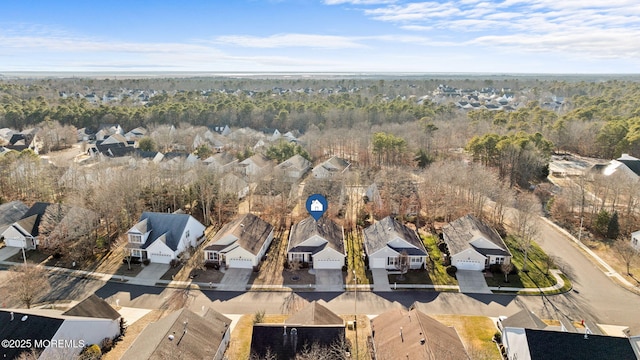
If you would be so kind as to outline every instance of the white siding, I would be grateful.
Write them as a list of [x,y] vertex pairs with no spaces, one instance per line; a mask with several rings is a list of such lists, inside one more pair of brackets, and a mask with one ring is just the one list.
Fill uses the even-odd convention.
[[226,254],[226,263],[229,268],[252,268],[258,264],[258,259],[252,254],[241,247],[237,247],[231,251]]
[[[81,339],[85,345],[99,344],[105,338],[113,338],[120,334],[119,320],[83,318],[77,319],[70,319],[65,320],[51,340],[61,340],[73,342],[77,345]],[[40,359],[57,358],[72,358],[82,350],[82,347],[75,348],[72,346],[63,348],[49,347],[45,349]]]
[[398,253],[390,248],[388,247],[384,247],[378,251],[373,254],[369,256],[369,267],[372,268],[395,269],[395,266],[389,265],[387,259],[390,257],[397,257]]
[[482,271],[485,267],[485,257],[481,254],[472,249],[468,249],[464,251],[457,254],[452,255],[451,260],[451,264],[455,266],[461,270],[475,270]]
[[165,244],[161,241],[157,240],[153,243],[146,249],[150,262],[155,263],[169,264],[177,255]]
[[342,269],[343,264],[344,266],[345,259],[344,255],[332,249],[326,249],[318,253],[313,256],[313,267],[316,269]]

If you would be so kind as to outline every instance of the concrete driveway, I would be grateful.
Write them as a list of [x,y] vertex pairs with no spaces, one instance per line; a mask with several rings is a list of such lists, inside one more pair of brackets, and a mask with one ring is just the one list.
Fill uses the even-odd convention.
[[5,246],[5,247],[0,248],[0,261],[4,261],[9,258],[13,256],[21,251],[21,248],[15,247],[9,247]]
[[344,291],[344,285],[342,271],[338,269],[315,269],[316,285],[316,291]]
[[386,269],[374,268],[376,269],[371,269],[374,284],[373,285],[373,291],[378,292],[387,292],[391,291],[389,282],[388,273]]
[[245,291],[253,269],[231,268],[226,270],[225,274],[220,283],[217,289],[221,290],[240,291]]
[[130,283],[134,284],[147,285],[154,285],[168,270],[170,266],[167,264],[163,264],[151,263],[144,267],[138,274]]
[[458,270],[456,273],[456,277],[458,281],[461,294],[462,293],[489,294],[493,294],[492,293],[488,286],[484,277],[484,275],[481,271],[473,270]]

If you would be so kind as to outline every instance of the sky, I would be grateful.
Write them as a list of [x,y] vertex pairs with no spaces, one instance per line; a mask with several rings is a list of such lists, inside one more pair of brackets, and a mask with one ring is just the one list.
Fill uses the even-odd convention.
[[0,72],[42,71],[47,72],[146,72],[153,71],[242,73],[246,72],[453,73],[547,73],[570,74],[589,73],[640,74],[640,0],[438,0],[432,1],[400,0],[281,0],[85,1],[67,0],[59,1],[3,0],[0,6]]

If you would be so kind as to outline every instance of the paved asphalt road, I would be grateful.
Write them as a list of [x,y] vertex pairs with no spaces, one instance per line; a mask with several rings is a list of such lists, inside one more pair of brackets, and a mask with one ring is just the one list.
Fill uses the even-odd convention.
[[[378,314],[392,307],[409,306],[417,302],[417,307],[427,313],[444,314],[472,314],[496,317],[502,315],[509,316],[526,307],[543,318],[556,318],[565,317],[575,321],[583,319],[602,323],[629,326],[632,334],[640,334],[640,318],[637,314],[640,297],[618,286],[593,264],[577,246],[549,225],[541,222],[541,230],[538,242],[546,252],[560,257],[560,266],[573,282],[575,290],[566,294],[550,296],[520,296],[496,294],[468,294],[424,291],[368,292],[357,292],[357,304],[354,300],[354,293],[322,292],[301,292],[296,295],[306,300],[323,300],[331,310],[341,314],[365,313]],[[182,290],[130,285],[125,283],[106,282],[52,275],[52,291],[44,300],[83,298],[91,293],[112,300],[119,299],[120,305],[147,308],[165,308],[168,302],[174,302],[177,295],[186,298],[190,307],[198,309],[202,306],[210,306],[221,312],[231,314],[253,313],[262,309],[269,313],[282,313],[289,293],[279,292],[227,292],[211,290],[191,291],[187,294]],[[4,274],[0,274],[0,282]]]

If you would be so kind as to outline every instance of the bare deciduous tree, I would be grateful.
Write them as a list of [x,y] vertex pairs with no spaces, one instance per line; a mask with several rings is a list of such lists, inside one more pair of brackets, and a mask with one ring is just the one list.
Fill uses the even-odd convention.
[[8,288],[9,292],[15,296],[28,308],[41,296],[47,293],[51,288],[49,280],[45,268],[40,265],[36,265],[32,263],[27,263],[13,266],[9,272]]
[[410,258],[407,252],[406,251],[402,251],[398,256],[396,260],[395,265],[396,269],[400,271],[400,277],[399,275],[398,280],[404,280],[405,276],[404,275],[408,272],[410,265]]
[[632,246],[630,242],[623,239],[617,239],[613,245],[613,247],[616,252],[621,257],[624,262],[626,266],[626,271],[629,276],[630,274],[630,268],[635,259],[640,255],[640,251],[639,251]]

